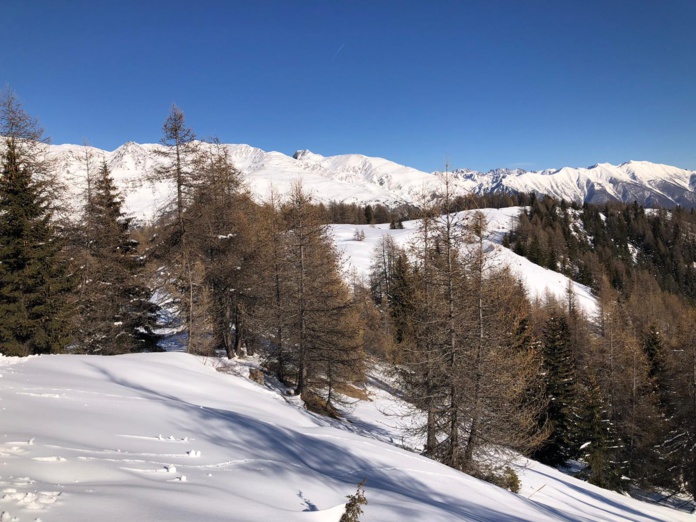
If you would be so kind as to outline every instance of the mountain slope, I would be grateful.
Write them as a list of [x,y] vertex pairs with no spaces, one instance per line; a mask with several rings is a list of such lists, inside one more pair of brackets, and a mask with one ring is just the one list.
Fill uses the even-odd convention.
[[[491,263],[497,266],[507,266],[524,284],[530,298],[542,300],[550,295],[560,302],[567,300],[567,288],[570,283],[578,307],[590,318],[594,317],[598,312],[597,302],[589,287],[570,280],[566,276],[535,264],[501,245],[503,236],[511,230],[522,210],[521,206],[499,209],[481,209],[487,221],[487,233],[485,243],[485,248]],[[374,252],[382,237],[391,236],[396,244],[405,248],[416,239],[419,220],[403,222],[404,229],[391,230],[388,225],[331,225],[330,230],[336,246],[343,255],[349,272],[354,270],[359,277],[367,282]],[[475,211],[458,212],[458,220],[464,220]],[[356,231],[364,232],[364,239],[360,241],[355,240]]]
[[[298,151],[293,157],[277,152],[268,152],[246,145],[226,145],[232,160],[245,176],[249,188],[257,198],[266,197],[271,185],[281,193],[286,193],[295,180],[302,179],[304,186],[313,193],[319,202],[340,201],[349,203],[370,204],[381,203],[392,206],[404,203],[416,204],[442,189],[441,172],[427,173],[383,159],[354,154],[326,157],[306,151]],[[641,161],[631,161],[620,165],[600,164],[587,168],[565,168],[535,172],[520,170],[499,169],[484,173],[467,170],[453,171],[452,189],[455,194],[482,193],[497,191],[547,194],[561,199],[599,203],[606,201],[637,202],[644,205],[681,206],[690,207],[696,205],[696,172],[670,166]],[[71,186],[73,203],[79,202],[77,195],[85,180],[84,152],[90,150],[97,162],[106,161],[125,197],[127,209],[140,219],[151,219],[157,206],[171,196],[172,188],[164,184],[147,182],[143,179],[163,160],[153,152],[162,146],[155,144],[138,144],[130,142],[111,152],[74,145],[51,146],[50,153],[55,160],[61,175]]]

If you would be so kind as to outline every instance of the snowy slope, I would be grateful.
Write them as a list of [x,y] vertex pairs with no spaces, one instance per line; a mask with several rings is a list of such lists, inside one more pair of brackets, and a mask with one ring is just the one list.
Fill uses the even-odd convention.
[[[508,267],[523,281],[531,299],[542,299],[549,295],[562,302],[566,299],[567,288],[570,281],[578,305],[588,317],[593,317],[597,312],[597,305],[589,287],[569,280],[566,276],[534,264],[527,259],[500,245],[502,238],[514,225],[517,217],[521,211],[521,207],[510,207],[501,209],[482,209],[488,223],[488,236],[484,246],[493,264]],[[358,277],[368,280],[373,254],[381,238],[389,234],[399,246],[406,247],[415,239],[418,224],[418,220],[405,222],[403,230],[391,230],[388,225],[331,225],[331,233],[337,247],[343,254],[348,274],[355,272]],[[365,233],[365,239],[359,242],[354,239],[356,229]],[[474,211],[458,212],[459,219],[463,220]]]
[[[364,204],[384,203],[391,206],[406,203],[415,204],[441,190],[442,172],[427,173],[383,159],[355,154],[326,157],[306,151],[298,151],[293,157],[277,152],[269,152],[247,145],[225,145],[233,162],[242,172],[252,193],[258,198],[265,198],[272,184],[280,193],[286,193],[293,182],[300,179],[319,202],[339,201]],[[677,204],[688,207],[696,205],[696,172],[654,163],[631,161],[621,165],[599,164],[589,168],[565,168],[535,172],[520,170],[499,169],[484,173],[467,170],[453,172],[452,189],[455,194],[480,193],[499,191],[548,194],[565,200],[599,202],[614,200],[652,205],[673,206]],[[103,160],[108,164],[125,198],[127,209],[138,218],[150,219],[159,204],[171,197],[174,188],[161,183],[153,184],[143,180],[163,159],[152,153],[162,146],[155,144],[138,144],[129,142],[112,152],[89,148],[99,165]],[[84,187],[85,173],[84,159],[86,147],[74,145],[58,145],[50,147],[51,155],[56,161],[61,176],[71,187],[70,202],[77,208],[79,190]]]
[[[524,471],[523,495],[514,495],[405,450],[356,432],[370,430],[379,415],[355,409],[353,416],[359,423],[328,421],[308,413],[279,395],[238,376],[219,373],[203,360],[180,352],[109,357],[59,355],[24,359],[0,358],[0,520],[90,522],[94,520],[119,521],[338,521],[346,495],[353,493],[357,482],[367,476],[365,521],[445,521],[458,520],[506,522],[567,520],[648,521],[689,520],[693,517],[594,488],[537,464]],[[389,401],[389,394],[374,387],[377,401]],[[384,422],[380,432],[391,432]]]

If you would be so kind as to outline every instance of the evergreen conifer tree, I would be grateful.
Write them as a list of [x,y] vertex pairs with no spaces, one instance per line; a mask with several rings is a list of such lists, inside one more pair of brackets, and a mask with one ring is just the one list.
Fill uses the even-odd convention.
[[0,132],[4,149],[0,158],[2,169],[0,176],[0,353],[7,355],[23,355],[60,352],[70,343],[69,316],[66,299],[71,283],[67,273],[65,261],[61,258],[61,243],[52,220],[51,204],[45,184],[34,175],[39,162],[32,154],[34,144],[41,142],[42,131],[38,127],[35,120],[26,114],[12,92],[8,90],[0,100]]
[[85,236],[87,240],[85,272],[81,286],[79,303],[82,325],[78,334],[80,349],[90,353],[114,354],[156,348],[157,336],[152,332],[155,323],[156,306],[149,301],[152,292],[142,280],[142,261],[137,251],[138,242],[131,237],[130,220],[122,213],[120,196],[114,185],[108,166],[103,164],[94,182],[85,217]]
[[579,448],[580,455],[588,466],[581,472],[580,477],[602,488],[617,490],[624,490],[625,484],[622,480],[624,468],[620,457],[623,445],[610,418],[610,409],[599,385],[593,375],[589,373],[585,388],[582,394],[582,406],[580,411],[578,427],[576,432],[580,443]]
[[552,465],[562,465],[575,454],[574,440],[575,430],[574,422],[575,413],[574,409],[577,402],[575,367],[573,352],[571,344],[571,331],[566,317],[562,315],[553,315],[547,321],[543,330],[543,364],[546,392],[549,401],[542,422],[549,424],[550,434],[544,445],[536,451],[534,457],[542,462]]
[[364,486],[367,479],[363,479],[358,485],[356,493],[347,497],[349,500],[346,504],[345,511],[339,522],[359,522],[360,517],[363,513],[362,506],[368,504],[364,491]]

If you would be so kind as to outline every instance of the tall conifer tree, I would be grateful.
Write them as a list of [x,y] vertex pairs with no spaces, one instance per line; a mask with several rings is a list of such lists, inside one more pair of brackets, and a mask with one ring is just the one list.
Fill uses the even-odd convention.
[[43,142],[42,133],[35,120],[25,113],[15,95],[9,89],[0,100],[0,133],[4,149],[1,156],[2,170],[0,174],[0,353],[8,355],[25,355],[41,353],[58,353],[70,343],[68,313],[66,298],[70,285],[65,262],[61,257],[61,244],[52,221],[51,203],[46,181],[37,178],[36,171],[46,167],[41,161],[39,146]]
[[562,315],[552,315],[546,322],[543,332],[543,364],[545,387],[549,401],[542,418],[550,430],[549,436],[542,447],[537,450],[534,456],[539,460],[550,465],[562,465],[576,454],[575,444],[577,388],[573,350],[571,344],[571,331],[566,317]]
[[80,290],[80,303],[82,326],[78,333],[80,349],[92,353],[112,354],[152,349],[156,348],[157,337],[152,330],[156,321],[156,306],[149,300],[152,292],[142,280],[142,260],[137,251],[138,243],[131,237],[130,220],[122,213],[120,196],[114,185],[108,166],[104,163],[97,174],[92,187],[85,217],[85,236],[87,240],[87,253],[85,265],[85,274]]

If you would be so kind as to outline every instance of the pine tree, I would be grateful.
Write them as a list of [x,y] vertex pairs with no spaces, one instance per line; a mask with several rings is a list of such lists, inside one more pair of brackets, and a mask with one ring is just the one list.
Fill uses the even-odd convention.
[[114,185],[108,166],[104,162],[95,178],[86,210],[84,223],[87,242],[86,247],[83,279],[79,289],[79,306],[82,326],[78,335],[80,349],[88,353],[112,354],[156,349],[157,337],[153,331],[156,320],[156,306],[150,302],[151,291],[142,278],[143,259],[137,253],[138,242],[131,235],[130,219],[122,213],[120,196]]
[[581,472],[580,477],[602,488],[617,490],[625,489],[626,483],[622,479],[625,467],[621,461],[621,457],[623,444],[611,419],[610,409],[602,391],[594,376],[590,373],[587,377],[587,382],[583,392],[580,397],[581,403],[578,426],[576,430],[577,439],[580,443],[578,451],[588,466]]
[[23,355],[60,352],[70,343],[69,322],[69,311],[66,305],[66,298],[71,285],[61,253],[62,244],[52,220],[50,193],[45,182],[37,177],[33,169],[41,169],[40,158],[34,155],[36,145],[41,142],[41,131],[34,120],[26,114],[12,92],[8,91],[0,101],[0,132],[3,136],[2,169],[0,181],[0,353],[8,355]]
[[546,322],[543,332],[543,366],[546,394],[549,401],[541,421],[550,431],[548,439],[534,454],[534,458],[550,465],[558,466],[575,456],[575,431],[577,394],[574,356],[571,341],[571,331],[566,317],[562,315],[553,315]]
[[367,479],[363,479],[358,485],[356,493],[347,497],[349,500],[346,504],[345,512],[341,517],[339,522],[359,522],[360,517],[363,513],[362,506],[368,504],[364,491],[364,486]]

